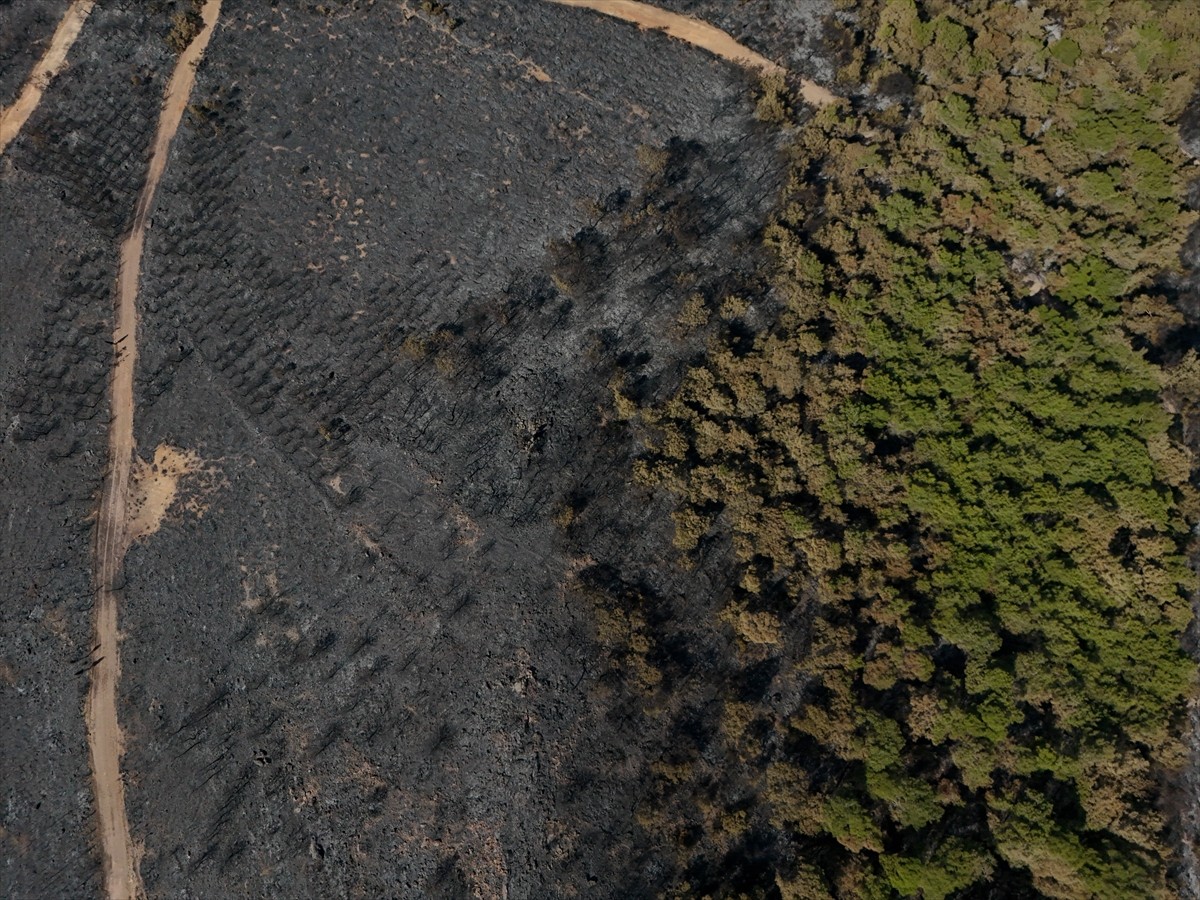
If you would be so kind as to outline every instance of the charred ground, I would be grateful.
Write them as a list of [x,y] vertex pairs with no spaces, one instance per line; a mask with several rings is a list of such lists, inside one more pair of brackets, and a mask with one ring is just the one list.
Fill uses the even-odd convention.
[[[121,690],[129,813],[150,895],[619,896],[652,893],[679,875],[642,833],[633,812],[648,766],[688,729],[703,729],[702,710],[686,708],[648,729],[607,662],[588,583],[653,578],[663,616],[684,617],[723,583],[719,547],[710,566],[677,570],[668,513],[627,482],[635,447],[625,427],[611,421],[611,381],[618,376],[648,400],[673,388],[685,363],[703,350],[707,329],[679,325],[681,310],[739,290],[767,311],[773,301],[757,277],[759,234],[786,174],[774,136],[753,118],[754,79],[664,38],[585,13],[534,3],[454,3],[445,15],[417,4],[226,2],[163,179],[143,262],[136,440],[145,459],[161,444],[196,452],[204,465],[160,530],[126,557]],[[3,888],[14,896],[80,895],[99,891],[82,718],[90,633],[89,524],[103,472],[112,288],[118,240],[129,223],[173,56],[168,39],[183,4],[99,3],[64,71],[0,165],[5,226],[22,238],[5,242],[3,493],[7,587],[0,633],[6,743]],[[674,648],[681,674],[722,666],[716,637]],[[16,3],[0,13],[22,29],[52,31],[57,6],[36,17]],[[3,81],[26,64],[10,49]]]

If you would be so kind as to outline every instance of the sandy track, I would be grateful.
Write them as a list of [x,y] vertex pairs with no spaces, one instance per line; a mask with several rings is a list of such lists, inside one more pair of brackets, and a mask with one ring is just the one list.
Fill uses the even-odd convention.
[[[560,5],[585,8],[633,23],[642,28],[662,30],[670,36],[703,49],[717,56],[747,67],[758,69],[767,74],[786,74],[784,68],[733,39],[728,33],[708,23],[683,15],[663,10],[649,4],[632,0],[549,0]],[[813,81],[801,79],[801,95],[806,102],[818,106],[830,105],[838,98],[827,89]]]
[[67,53],[79,34],[86,19],[94,6],[94,0],[74,0],[58,25],[44,54],[30,74],[13,104],[0,110],[0,155],[19,132],[39,102],[46,88],[53,79],[65,67]]
[[117,714],[118,680],[119,676],[118,611],[124,559],[133,536],[129,518],[130,477],[134,455],[134,378],[137,356],[137,293],[146,226],[158,184],[164,171],[172,139],[180,123],[195,80],[195,69],[217,23],[221,0],[207,0],[202,10],[204,26],[177,61],[164,98],[146,180],[139,196],[131,229],[120,248],[113,330],[114,360],[111,383],[108,465],[101,496],[94,548],[93,579],[96,593],[95,650],[85,714],[103,856],[106,894],[112,900],[130,900],[144,895],[128,823],[120,764],[122,737]]

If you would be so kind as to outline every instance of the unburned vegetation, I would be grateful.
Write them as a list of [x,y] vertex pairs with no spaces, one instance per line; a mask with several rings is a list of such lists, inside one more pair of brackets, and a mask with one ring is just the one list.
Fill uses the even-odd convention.
[[[902,0],[856,4],[845,79],[875,87],[867,96],[819,112],[795,130],[791,180],[780,215],[764,237],[775,258],[776,322],[761,328],[740,318],[737,298],[726,303],[721,331],[669,401],[641,404],[617,383],[615,405],[645,443],[634,472],[640,484],[676,495],[675,542],[685,559],[699,560],[728,540],[739,574],[708,626],[727,635],[741,674],[715,699],[706,739],[665,757],[639,821],[672,839],[681,895],[1122,897],[1172,894],[1163,782],[1183,762],[1182,716],[1195,669],[1182,648],[1193,578],[1183,558],[1196,509],[1190,453],[1175,438],[1168,396],[1189,379],[1197,358],[1160,349],[1181,320],[1158,286],[1192,224],[1175,122],[1195,89],[1198,24],[1185,5],[1123,2],[1042,6]],[[636,599],[612,595],[604,633],[627,632],[626,666],[641,689],[656,692],[655,648],[671,631],[650,626]],[[765,92],[763,121],[788,122],[793,107],[773,84]]]

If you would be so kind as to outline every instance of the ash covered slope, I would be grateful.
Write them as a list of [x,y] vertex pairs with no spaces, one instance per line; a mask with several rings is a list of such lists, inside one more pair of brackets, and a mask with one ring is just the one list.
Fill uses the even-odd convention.
[[[0,717],[4,763],[0,768],[0,895],[16,897],[92,896],[101,889],[94,837],[94,810],[82,711],[90,661],[92,605],[90,577],[91,518],[104,469],[111,307],[118,239],[129,222],[153,132],[153,119],[173,60],[163,38],[170,25],[164,5],[155,14],[148,4],[106,4],[94,12],[68,56],[69,63],[0,160],[0,408],[0,509],[4,528],[0,541]],[[0,7],[0,34],[38,37],[38,47],[5,46],[2,102],[11,103],[67,4],[47,3]]]
[[[755,237],[782,184],[776,150],[751,119],[752,83],[746,75],[686,47],[598,16],[536,3],[455,3],[439,15],[388,3],[226,2],[162,183],[143,262],[136,437],[142,459],[190,458],[176,505],[126,557],[121,688],[129,814],[151,896],[554,895],[631,896],[663,876],[629,863],[654,857],[631,818],[643,766],[660,752],[655,735],[634,735],[602,702],[590,607],[567,586],[586,560],[565,547],[557,523],[624,479],[629,455],[602,420],[618,368],[649,398],[670,386],[703,337],[677,340],[674,321],[689,294],[714,295],[752,277]],[[62,227],[63,279],[46,279],[42,261],[11,269],[13,294],[44,298],[46,313],[15,310],[24,330],[5,340],[6,420],[21,419],[4,446],[5,499],[26,518],[30,541],[5,543],[16,578],[5,605],[5,659],[27,658],[14,676],[57,702],[36,708],[5,695],[4,714],[61,733],[53,802],[74,808],[73,830],[40,813],[31,792],[52,780],[32,736],[5,794],[19,801],[27,850],[4,844],[12,893],[44,891],[46,869],[76,858],[73,885],[90,876],[87,767],[78,705],[85,682],[69,660],[88,651],[87,515],[102,474],[106,333],[117,242],[133,209],[167,59],[171,5],[106,4],[76,50],[87,63],[65,72],[14,147],[0,186],[33,222]],[[706,590],[706,573],[670,575],[670,536],[663,528],[610,531],[591,520],[587,532],[600,548],[636,539],[677,591]],[[70,629],[62,649],[34,634],[51,541],[71,547],[52,590]],[[37,478],[63,487],[75,513],[42,505]]]

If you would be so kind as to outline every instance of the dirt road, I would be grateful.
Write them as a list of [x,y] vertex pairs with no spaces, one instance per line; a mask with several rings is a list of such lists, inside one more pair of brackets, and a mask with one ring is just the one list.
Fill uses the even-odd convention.
[[195,78],[195,69],[215,27],[222,0],[207,0],[202,10],[204,26],[178,60],[166,92],[146,180],[139,197],[130,233],[121,244],[113,327],[114,359],[111,383],[108,468],[103,487],[96,530],[93,575],[96,597],[94,662],[85,713],[103,855],[106,892],[110,900],[130,900],[144,895],[127,818],[121,770],[122,738],[117,712],[119,672],[118,613],[124,559],[132,538],[129,522],[130,477],[134,456],[134,378],[137,355],[137,294],[146,225],[172,141],[188,102]]
[[0,110],[0,155],[20,131],[29,116],[38,104],[48,84],[65,66],[67,53],[79,34],[86,19],[94,6],[94,0],[74,0],[57,27],[44,54],[30,74],[13,104]]
[[[633,23],[643,28],[662,30],[670,36],[698,47],[720,57],[748,67],[758,69],[767,74],[785,74],[784,68],[733,39],[729,34],[705,22],[683,15],[663,10],[636,0],[549,0],[560,5],[585,8]],[[830,105],[838,98],[827,89],[813,81],[801,79],[801,95],[806,102],[818,106]]]

